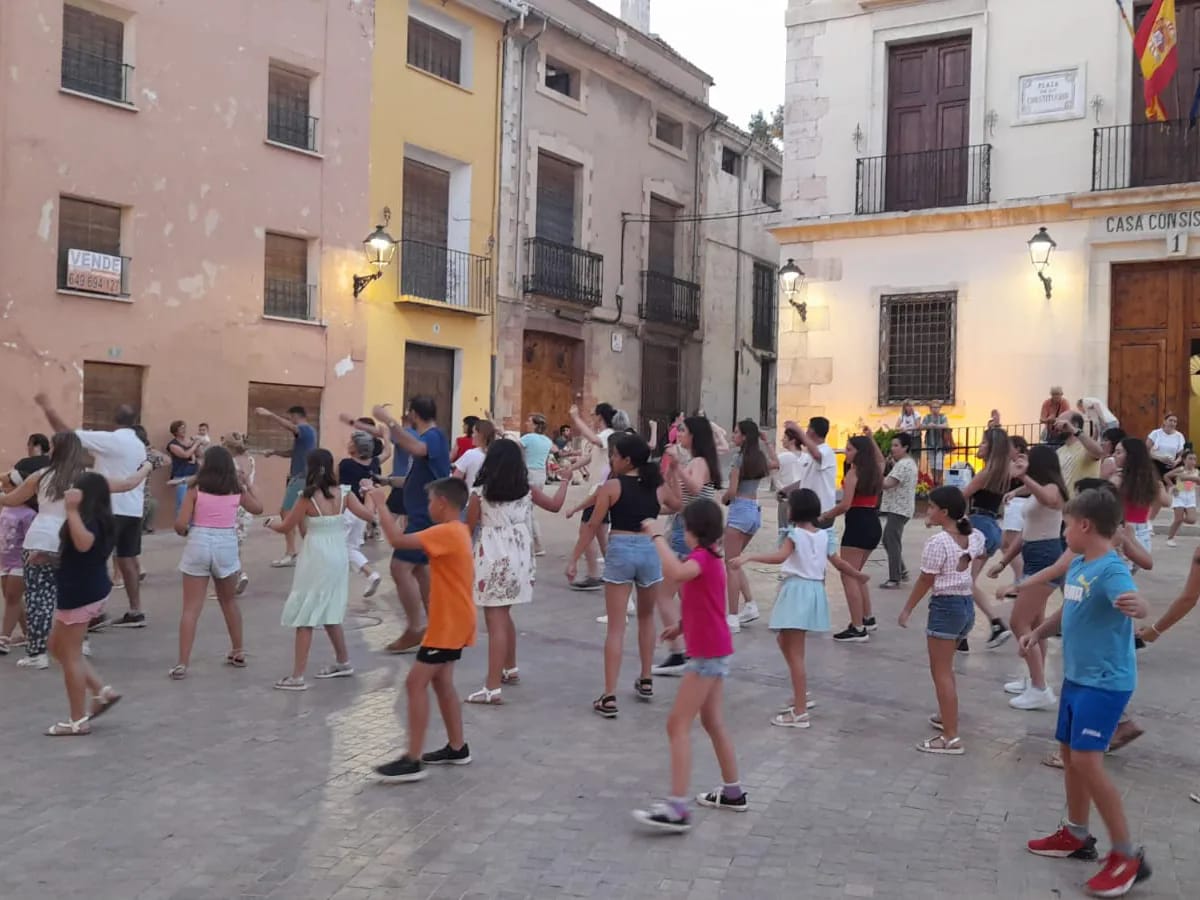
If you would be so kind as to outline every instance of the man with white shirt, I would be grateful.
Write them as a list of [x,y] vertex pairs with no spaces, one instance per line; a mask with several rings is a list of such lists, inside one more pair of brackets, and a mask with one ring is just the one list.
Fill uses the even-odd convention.
[[785,423],[785,428],[798,435],[806,453],[802,454],[800,476],[797,489],[811,489],[820,501],[822,514],[836,506],[836,479],[837,459],[835,451],[825,442],[830,426],[828,418],[817,416],[811,418],[807,429],[802,430],[799,425],[790,421]]
[[[111,504],[116,526],[115,539],[116,566],[123,579],[129,602],[129,611],[111,624],[115,627],[145,628],[145,616],[140,607],[140,589],[138,559],[141,549],[142,522],[145,485],[142,481],[133,489],[112,495]],[[75,430],[82,444],[94,459],[93,470],[111,480],[129,478],[146,462],[146,447],[133,429],[138,416],[131,406],[123,404],[115,412],[115,429],[110,431]],[[50,405],[45,394],[38,394],[34,399],[43,410],[52,428],[58,433],[72,430]]]

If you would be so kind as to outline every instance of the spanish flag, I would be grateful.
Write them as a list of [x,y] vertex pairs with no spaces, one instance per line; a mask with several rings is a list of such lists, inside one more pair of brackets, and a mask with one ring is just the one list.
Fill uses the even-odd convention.
[[1175,0],[1155,0],[1137,31],[1134,40],[1134,51],[1139,61],[1143,77],[1147,119],[1151,121],[1166,121],[1168,117],[1159,99],[1176,73],[1178,61]]

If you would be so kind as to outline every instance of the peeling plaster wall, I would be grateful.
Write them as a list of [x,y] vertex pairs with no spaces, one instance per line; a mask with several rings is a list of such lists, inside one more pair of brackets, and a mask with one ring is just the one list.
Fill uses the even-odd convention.
[[[352,275],[362,267],[361,241],[371,222],[367,195],[373,3],[336,0],[210,0],[204,4],[125,0],[127,60],[134,65],[130,96],[136,111],[58,91],[62,38],[61,0],[27,0],[0,4],[0,343],[0,381],[10,388],[0,395],[0,465],[23,456],[26,433],[48,428],[30,398],[44,389],[69,422],[80,421],[84,360],[144,365],[142,418],[156,447],[165,445],[169,420],[209,421],[215,433],[246,429],[247,382],[255,381],[323,387],[323,444],[338,445],[337,412],[360,409],[363,398],[362,365],[334,374],[339,359],[362,360],[366,335],[350,290]],[[129,302],[63,294],[55,289],[60,194],[122,205],[122,253],[131,258]],[[316,284],[323,326],[263,320],[264,234],[268,229],[314,240],[308,280]],[[320,117],[318,147],[323,159],[266,144],[268,63],[273,59],[316,74],[312,113]],[[268,506],[278,501],[286,462],[263,459],[259,477]]]

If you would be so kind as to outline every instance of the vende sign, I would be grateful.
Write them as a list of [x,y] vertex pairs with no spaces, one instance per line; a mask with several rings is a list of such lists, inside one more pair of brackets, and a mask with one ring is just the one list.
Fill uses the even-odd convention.
[[87,250],[68,249],[67,288],[115,295],[121,293],[122,271],[122,258]]

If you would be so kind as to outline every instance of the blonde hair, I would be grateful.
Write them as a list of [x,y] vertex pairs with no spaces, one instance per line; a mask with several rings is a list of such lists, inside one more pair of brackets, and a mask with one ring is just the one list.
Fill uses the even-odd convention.
[[240,432],[234,431],[222,437],[221,441],[221,445],[227,449],[232,454],[236,456],[241,455],[247,452],[247,436]]

